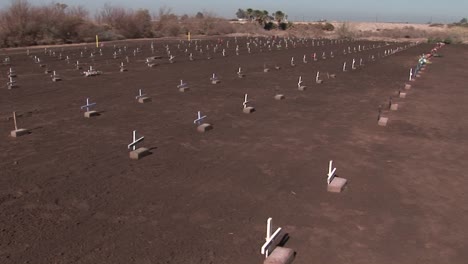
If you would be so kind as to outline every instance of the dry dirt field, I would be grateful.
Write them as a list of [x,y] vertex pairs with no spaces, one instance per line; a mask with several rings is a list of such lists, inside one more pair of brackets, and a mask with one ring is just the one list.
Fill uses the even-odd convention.
[[[265,241],[266,218],[273,217],[274,228],[281,226],[291,237],[286,245],[297,252],[295,263],[464,264],[468,258],[468,199],[466,170],[468,122],[465,118],[468,108],[466,65],[468,46],[447,44],[412,86],[405,99],[397,99],[396,92],[404,87],[410,68],[415,66],[419,55],[432,49],[433,45],[421,44],[387,56],[385,51],[404,47],[407,43],[313,41],[290,40],[288,49],[264,46],[266,39],[239,38],[240,56],[235,55],[235,39],[225,39],[215,54],[212,49],[218,40],[203,40],[197,44],[205,53],[195,52],[196,42],[156,41],[154,54],[150,48],[150,41],[105,44],[102,57],[92,45],[50,49],[53,56],[41,49],[6,51],[0,52],[0,60],[9,55],[19,88],[6,89],[8,65],[0,66],[0,244],[0,264],[113,263],[216,264],[263,263],[260,247]],[[326,174],[331,158],[339,175],[348,179],[349,185],[343,193],[327,193]],[[152,154],[138,161],[130,160],[127,145],[131,142],[133,129],[146,138],[139,146],[151,148]],[[378,106],[387,104],[390,96],[400,105],[397,111],[383,111],[390,121],[386,127],[377,126]],[[198,111],[202,111],[215,130],[199,134],[193,122]],[[13,128],[12,111],[17,111],[19,127],[31,129],[31,134],[18,138],[8,137]],[[90,119],[84,118],[81,108],[88,96],[102,115]],[[73,64],[77,59],[86,70],[90,65],[104,73],[95,77],[83,77]],[[33,59],[35,55],[63,80],[55,83]],[[257,112],[244,115],[242,107],[245,92]],[[146,67],[145,58],[155,55],[164,56],[158,67]],[[153,98],[152,102],[140,105],[135,99],[139,89]],[[189,84],[191,90],[182,94],[176,87],[181,78]],[[165,45],[176,55],[175,64],[168,63]],[[308,90],[299,91],[296,84],[301,75]],[[221,83],[214,85],[208,80],[213,72],[219,76]],[[240,79],[235,73],[241,66],[247,77]],[[316,71],[321,71],[322,84],[315,84]],[[273,98],[278,92],[287,98],[279,102]],[[129,71],[118,71],[121,60]],[[246,52],[246,42],[251,42],[252,54]],[[309,57],[315,52],[319,60],[315,62]],[[289,66],[291,57],[295,58],[296,67]],[[343,62],[347,62],[348,72],[342,72]],[[336,79],[328,78],[326,73],[337,74]],[[227,57],[221,55],[222,47],[227,49]],[[357,69],[350,69],[354,57]],[[271,72],[262,72],[265,63]],[[195,61],[187,59],[192,51]],[[306,53],[308,64],[301,62]],[[207,44],[212,58],[208,61]],[[349,48],[357,51],[343,54]]]

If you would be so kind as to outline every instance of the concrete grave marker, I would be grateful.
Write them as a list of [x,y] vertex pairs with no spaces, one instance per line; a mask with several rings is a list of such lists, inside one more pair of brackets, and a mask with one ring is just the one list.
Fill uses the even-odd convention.
[[400,90],[399,88],[398,93],[399,98],[403,98],[402,99],[406,98],[407,93],[405,92],[401,92],[401,88]]
[[346,69],[346,62],[344,62],[343,65],[342,71],[344,72],[348,71]]
[[328,192],[339,193],[343,190],[347,183],[347,180],[336,175],[336,168],[333,168],[333,162],[331,159],[329,162],[329,168],[327,176],[327,190]]
[[216,84],[220,83],[220,81],[218,77],[217,77],[215,73],[213,73],[211,78],[210,79],[210,80],[212,84]]
[[53,75],[51,75],[53,83],[54,82],[60,81],[62,80],[60,76],[55,72],[57,71],[53,71]]
[[183,82],[183,80],[180,80],[180,84],[176,87],[178,88],[180,92],[185,92],[189,91],[189,89],[188,84]]
[[261,248],[260,253],[266,257],[267,259],[271,252],[273,252],[276,247],[282,242],[284,235],[282,232],[282,228],[280,227],[279,226],[273,234],[271,230],[272,226],[272,219],[271,217],[267,219],[267,230],[265,239],[265,243],[263,244]]
[[295,65],[294,61],[294,57],[292,57],[290,63],[290,64],[293,68]]
[[83,71],[83,75],[86,77],[89,77],[96,76],[101,74],[101,72],[94,69],[93,68],[91,65],[88,70],[84,72]]
[[198,111],[197,116],[197,118],[192,122],[197,125],[197,131],[201,133],[203,133],[213,129],[213,126],[210,124],[202,122],[208,117],[205,115],[203,116],[200,111]]
[[130,159],[137,160],[138,160],[150,154],[149,149],[141,147],[141,148],[136,149],[136,145],[144,140],[144,137],[136,138],[136,132],[134,129],[133,134],[133,140],[127,147],[132,150],[129,155],[130,157]]
[[398,109],[398,104],[393,102],[392,98],[390,95],[389,102],[389,109],[393,111],[399,110]]
[[302,76],[300,76],[297,84],[298,88],[298,90],[302,91],[306,90],[307,86],[302,85],[303,81],[302,80]]
[[251,106],[248,106],[248,103],[250,103],[250,101],[248,101],[248,94],[245,94],[244,98],[243,107],[243,111],[244,113],[249,114],[255,112],[255,108]]
[[151,102],[151,98],[142,93],[142,89],[139,89],[139,94],[134,98],[137,99],[138,103],[146,103]]
[[244,78],[245,76],[245,75],[242,70],[240,66],[238,69],[238,70],[237,74],[239,78]]
[[282,94],[276,94],[274,97],[274,99],[279,101],[280,100],[284,100],[285,98],[286,97]]
[[97,104],[95,103],[90,103],[89,98],[87,98],[86,101],[86,105],[81,106],[81,109],[86,109],[86,112],[84,113],[84,117],[89,118],[97,116],[99,116],[99,113],[97,111],[91,110],[89,109]]
[[318,84],[322,84],[323,82],[324,81],[320,79],[320,73],[321,72],[317,71],[316,78],[316,83]]
[[120,67],[120,72],[124,72],[128,70],[126,69],[123,62],[121,62]]
[[17,123],[17,119],[16,112],[13,112],[13,116],[14,126],[15,129],[10,132],[10,136],[15,138],[18,137],[29,134],[30,133],[28,129],[20,128],[18,128]]
[[378,125],[381,126],[386,126],[388,122],[388,117],[383,117],[382,114],[382,107],[380,104],[378,111]]

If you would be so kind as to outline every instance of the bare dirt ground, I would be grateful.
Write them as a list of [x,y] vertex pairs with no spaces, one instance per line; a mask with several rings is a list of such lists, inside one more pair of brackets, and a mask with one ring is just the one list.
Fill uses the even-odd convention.
[[[468,198],[465,166],[468,123],[463,116],[468,112],[465,63],[468,53],[466,45],[448,45],[413,85],[406,99],[393,99],[401,105],[398,111],[388,113],[390,120],[387,127],[377,126],[377,108],[405,84],[409,68],[416,64],[417,56],[432,49],[432,45],[422,44],[383,58],[384,51],[405,45],[390,43],[350,42],[317,46],[299,42],[296,48],[269,51],[252,45],[252,55],[246,53],[246,39],[239,39],[241,54],[236,57],[232,38],[225,58],[218,50],[209,61],[206,54],[194,53],[195,61],[189,61],[184,49],[194,50],[194,43],[156,42],[156,52],[151,54],[150,41],[119,43],[116,50],[129,46],[117,60],[112,58],[113,46],[104,46],[102,56],[88,57],[93,46],[55,49],[56,57],[44,54],[43,50],[30,51],[64,79],[56,83],[24,52],[11,55],[19,87],[10,91],[4,87],[0,91],[0,263],[262,263],[260,248],[264,241],[266,218],[273,217],[274,225],[283,227],[290,236],[287,246],[297,251],[296,263],[465,263],[468,258],[467,247]],[[334,160],[339,175],[349,180],[349,187],[341,194],[326,193],[327,164],[330,159]],[[152,149],[152,154],[138,161],[129,160],[127,147],[134,129],[146,138],[141,145]],[[101,76],[85,78],[71,65],[57,58],[59,51],[86,67],[92,65],[103,72]],[[165,55],[166,43],[176,56],[176,64],[163,63],[155,68],[146,67],[143,60],[150,55]],[[31,129],[32,133],[20,138],[8,137],[14,125],[9,117],[12,111],[19,111],[18,126]],[[206,115],[215,129],[201,135],[193,124],[197,110]],[[96,110],[103,111],[98,118],[85,119],[80,108],[88,97],[97,104]],[[246,92],[257,111],[250,115],[242,113],[242,103]],[[138,104],[135,99],[139,88],[152,97],[152,103]],[[190,92],[181,93],[175,88],[181,78],[190,85]],[[365,45],[367,50],[344,55],[342,50]],[[129,56],[128,72],[119,72],[119,63]],[[300,92],[296,85],[298,76],[303,77],[307,90]],[[213,86],[208,79],[214,71],[222,82]],[[353,71],[350,67],[353,57],[364,64]],[[5,83],[8,66],[1,66],[1,83]],[[247,76],[240,80],[236,75],[237,67],[242,67]],[[212,48],[216,41],[205,40],[199,46]],[[315,73],[321,71],[322,85],[315,84]],[[272,96],[282,92],[287,100],[275,101]],[[313,63],[309,57],[315,51],[320,59]],[[338,74],[336,79],[327,79],[326,72]],[[307,54],[309,63],[302,64],[302,54]],[[342,65],[346,60],[349,71],[341,72]],[[298,66],[288,66],[293,55]],[[271,68],[269,73],[262,72],[264,63]],[[283,67],[279,72],[272,69],[274,64]],[[326,61],[320,58],[323,51],[328,55]],[[137,46],[143,51],[132,56]],[[328,57],[331,50],[336,58]]]

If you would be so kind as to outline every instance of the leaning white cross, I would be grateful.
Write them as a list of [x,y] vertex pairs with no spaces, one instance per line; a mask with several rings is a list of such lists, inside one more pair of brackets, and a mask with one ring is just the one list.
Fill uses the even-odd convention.
[[303,81],[302,80],[302,76],[300,76],[298,82],[298,88],[301,88],[302,86]]
[[347,71],[346,70],[346,62],[344,62],[343,67],[343,72]]
[[413,80],[412,79],[413,73],[412,67],[410,70],[409,77],[409,81]]
[[145,96],[147,95],[142,93],[142,89],[139,89],[139,94],[134,98],[137,99],[141,98]]
[[136,144],[144,140],[144,137],[138,138],[137,140],[136,135],[136,130],[134,130],[133,133],[133,142],[128,145],[128,149],[136,150]]
[[335,173],[337,169],[335,168],[333,168],[333,162],[334,161],[330,160],[329,165],[329,170],[327,176],[327,183],[330,184],[335,176],[336,176]]
[[316,78],[316,80],[317,84],[319,81],[319,75],[320,75],[319,71],[317,71]]
[[248,98],[248,94],[245,94],[244,100],[243,104],[244,108],[247,108],[247,104],[249,103]]
[[205,119],[207,117],[206,115],[202,116],[201,111],[198,111],[197,117],[198,118],[194,120],[193,123],[198,125],[202,125],[201,124],[204,118]]
[[13,118],[15,130],[18,130],[17,122],[16,113],[17,112],[13,112]]
[[280,232],[281,234],[282,229],[281,227],[277,228],[277,229],[272,235],[271,230],[272,223],[272,219],[270,216],[267,221],[267,232],[265,240],[267,240],[266,241],[261,248],[261,254],[266,256],[264,257],[266,258],[270,255],[270,250],[272,251],[281,241]]
[[170,63],[174,62],[175,56],[171,55],[170,55],[169,60],[169,62],[172,62]]

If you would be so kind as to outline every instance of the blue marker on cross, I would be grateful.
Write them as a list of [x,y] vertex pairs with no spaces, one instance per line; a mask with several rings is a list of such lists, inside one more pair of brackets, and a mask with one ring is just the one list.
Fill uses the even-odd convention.
[[87,98],[86,100],[86,104],[87,105],[81,106],[81,110],[82,109],[86,108],[86,111],[89,112],[89,108],[94,106],[97,104],[95,103],[91,103],[89,102],[89,98]]
[[201,122],[207,117],[206,115],[204,116],[201,115],[201,111],[198,111],[197,117],[198,118],[194,120],[193,123],[199,125],[200,125],[204,122]]

